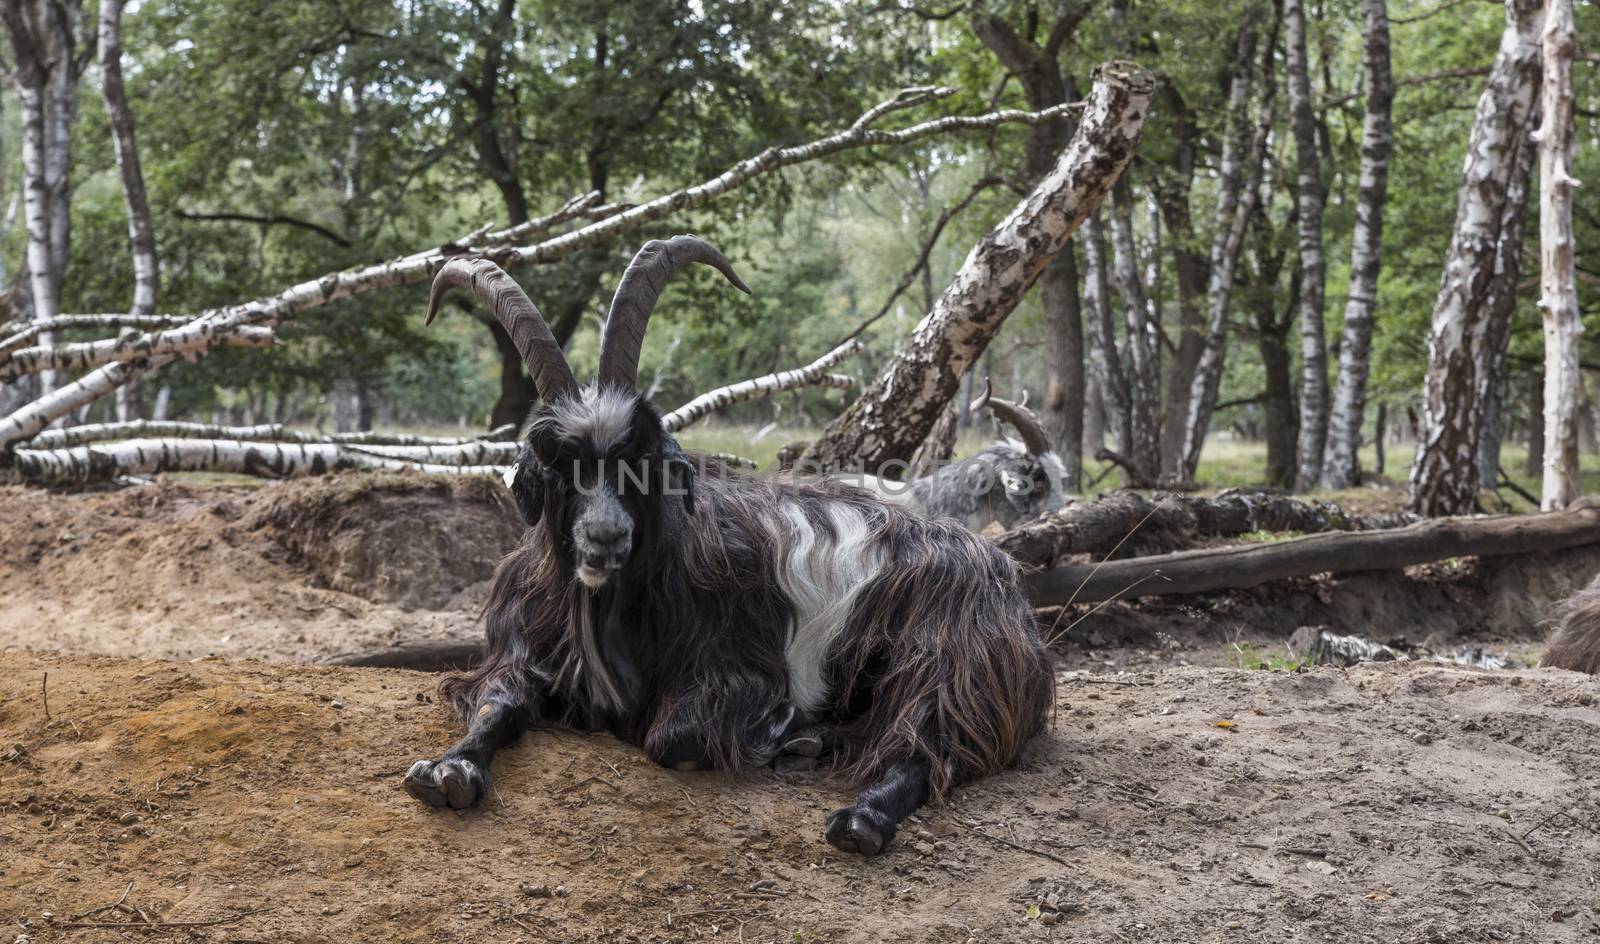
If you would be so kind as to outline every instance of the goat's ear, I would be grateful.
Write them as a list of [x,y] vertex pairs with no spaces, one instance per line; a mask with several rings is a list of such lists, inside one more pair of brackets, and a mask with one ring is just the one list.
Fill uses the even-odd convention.
[[529,527],[536,526],[542,516],[544,504],[545,484],[544,467],[525,444],[507,476],[507,483],[515,499],[522,518]]
[[665,464],[664,476],[669,495],[681,495],[686,512],[692,516],[694,512],[694,488],[695,468],[693,464],[676,443],[669,439],[661,452],[661,457]]

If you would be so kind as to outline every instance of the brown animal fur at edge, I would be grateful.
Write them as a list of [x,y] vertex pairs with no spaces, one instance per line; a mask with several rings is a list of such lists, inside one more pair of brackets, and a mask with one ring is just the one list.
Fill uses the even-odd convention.
[[1589,585],[1558,605],[1554,613],[1561,621],[1550,638],[1541,661],[1543,667],[1561,668],[1593,674],[1600,674],[1600,574]]

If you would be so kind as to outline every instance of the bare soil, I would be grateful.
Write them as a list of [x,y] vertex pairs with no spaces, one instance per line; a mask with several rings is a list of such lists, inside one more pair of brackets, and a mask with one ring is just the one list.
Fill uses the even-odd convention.
[[1525,652],[1536,647],[1543,601],[1588,578],[1597,560],[1582,555],[1516,565],[1460,562],[1395,578],[1319,578],[1278,592],[1111,608],[1082,621],[1066,637],[1056,719],[1023,768],[970,787],[912,819],[882,858],[842,858],[820,838],[824,816],[848,799],[823,773],[718,775],[661,770],[609,737],[537,731],[499,757],[490,801],[465,814],[420,807],[398,785],[412,760],[436,756],[454,737],[427,673],[296,664],[421,638],[470,638],[490,567],[517,534],[498,487],[391,475],[244,488],[176,484],[83,496],[4,490],[0,498],[0,843],[0,940],[764,942],[943,941],[1569,941],[1600,937],[1600,680],[1552,669],[1489,671],[1432,662],[1288,671],[1238,669],[1242,648],[1271,645],[1305,623],[1450,645],[1469,638]]

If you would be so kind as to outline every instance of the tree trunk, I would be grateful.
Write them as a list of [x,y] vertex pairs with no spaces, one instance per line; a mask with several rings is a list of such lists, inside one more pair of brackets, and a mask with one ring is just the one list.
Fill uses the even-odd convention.
[[1132,227],[1132,200],[1131,189],[1124,179],[1113,189],[1111,210],[1112,282],[1122,303],[1132,375],[1130,391],[1131,438],[1126,456],[1134,465],[1136,478],[1154,482],[1160,473],[1160,419],[1159,326],[1151,323],[1139,276]]
[[1503,369],[1493,369],[1493,379],[1489,385],[1476,461],[1478,473],[1478,492],[1497,490],[1499,486],[1499,460],[1506,424],[1506,384],[1503,377]]
[[1116,341],[1115,324],[1110,305],[1101,213],[1096,212],[1086,221],[1080,241],[1084,247],[1085,274],[1083,298],[1089,329],[1090,357],[1104,404],[1105,411],[1117,449],[1125,455],[1131,450],[1132,434],[1131,392]]
[[1184,551],[1159,556],[1061,566],[1028,574],[1023,584],[1037,607],[1165,594],[1187,594],[1257,586],[1271,581],[1322,573],[1394,569],[1461,556],[1492,556],[1543,553],[1600,543],[1600,505],[1581,504],[1569,510],[1545,514],[1428,520],[1397,529],[1319,534],[1275,543]]
[[1263,406],[1267,452],[1264,484],[1278,488],[1293,488],[1294,482],[1297,435],[1297,416],[1295,407],[1289,334],[1298,302],[1301,273],[1298,268],[1290,276],[1289,296],[1285,311],[1280,317],[1272,290],[1276,283],[1276,266],[1271,281],[1263,281],[1254,300],[1258,348],[1263,363],[1265,386]]
[[1530,386],[1530,403],[1528,416],[1527,455],[1523,470],[1524,474],[1535,477],[1542,477],[1544,464],[1545,435],[1544,430],[1545,419],[1544,398],[1545,385],[1542,377],[1535,377]]
[[1374,440],[1375,454],[1375,474],[1380,477],[1384,475],[1386,467],[1386,446],[1388,407],[1388,400],[1381,400],[1378,404],[1375,420]]
[[[136,139],[133,118],[123,85],[120,34],[123,0],[102,0],[98,28],[103,97],[112,131],[116,158],[123,186],[135,283],[130,315],[149,316],[155,313],[159,284],[159,273],[154,232]],[[119,388],[116,395],[116,414],[118,421],[127,422],[139,417],[139,385],[134,381]]]
[[1100,66],[1077,132],[1049,175],[1002,222],[973,248],[934,308],[921,321],[899,355],[851,407],[832,422],[809,450],[807,458],[820,470],[843,469],[859,462],[866,471],[879,472],[887,462],[905,462],[922,442],[965,373],[1046,266],[1098,204],[1132,158],[1154,85],[1148,73],[1132,63],[1112,62]]
[[77,88],[81,70],[78,60],[76,42],[82,18],[81,0],[49,3],[46,17],[48,42],[52,63],[46,89],[48,103],[46,113],[48,143],[45,156],[45,180],[49,193],[50,247],[58,311],[62,284],[70,257],[72,134],[78,115]]
[[1365,406],[1371,342],[1381,262],[1381,244],[1391,140],[1390,109],[1395,92],[1390,66],[1390,44],[1385,0],[1362,0],[1365,22],[1363,65],[1365,76],[1365,108],[1355,226],[1352,236],[1351,270],[1339,358],[1339,368],[1321,484],[1329,490],[1354,486],[1359,477],[1358,451]]
[[[1046,397],[1041,417],[1055,450],[1062,459],[1069,488],[1075,489],[1081,480],[1084,401],[1084,341],[1076,259],[1070,242],[1046,267],[1039,280],[1040,303],[1048,337],[1045,348]],[[974,34],[1018,80],[1028,106],[1036,111],[1066,102],[1073,89],[1060,70],[1059,54],[1088,10],[1086,6],[1072,4],[1059,11],[1043,47],[1018,33],[1005,19],[982,8],[975,9],[970,19]],[[1050,173],[1073,131],[1067,123],[1041,123],[1029,128],[1024,147],[1023,177],[1031,187]]]
[[1284,0],[1286,63],[1296,158],[1296,191],[1299,258],[1301,270],[1300,310],[1302,369],[1299,440],[1296,485],[1301,491],[1315,487],[1321,471],[1328,424],[1327,356],[1324,323],[1325,267],[1322,240],[1323,189],[1307,49],[1307,27],[1305,0]]
[[1227,339],[1227,323],[1238,262],[1255,206],[1275,109],[1275,81],[1273,70],[1276,25],[1263,57],[1262,101],[1252,134],[1248,112],[1257,37],[1253,22],[1248,20],[1241,28],[1237,42],[1239,69],[1234,76],[1229,92],[1228,127],[1220,162],[1214,238],[1211,251],[1207,292],[1207,325],[1201,353],[1187,397],[1187,412],[1183,419],[1181,477],[1193,481],[1216,404],[1223,372]]
[[1077,266],[1070,240],[1040,276],[1040,301],[1047,329],[1046,356],[1046,373],[1053,396],[1047,397],[1042,412],[1045,429],[1063,463],[1065,484],[1070,491],[1077,491],[1082,478],[1082,444],[1085,408],[1084,341]]
[[1544,408],[1545,440],[1540,509],[1548,511],[1566,507],[1580,495],[1578,427],[1584,394],[1579,362],[1579,347],[1583,329],[1576,293],[1572,205],[1573,109],[1572,66],[1576,41],[1572,0],[1546,0],[1542,41],[1543,55],[1542,122],[1539,130],[1541,194],[1540,231],[1541,291],[1540,300],[1545,352]]
[[1331,502],[1312,502],[1268,492],[1231,488],[1213,497],[1164,494],[1147,498],[1135,492],[1117,492],[1089,501],[1077,502],[1006,531],[993,539],[998,547],[1023,565],[1049,567],[1074,555],[1137,557],[1191,547],[1205,538],[1234,537],[1253,532],[1296,532],[1363,531],[1403,527],[1420,519],[1408,514],[1356,515]]
[[1479,479],[1477,458],[1498,361],[1505,350],[1519,277],[1524,209],[1535,149],[1531,140],[1539,88],[1541,12],[1539,0],[1505,0],[1505,31],[1486,86],[1479,100],[1468,145],[1453,234],[1447,252],[1430,331],[1421,438],[1410,476],[1409,509],[1428,515],[1468,513],[1477,507]]

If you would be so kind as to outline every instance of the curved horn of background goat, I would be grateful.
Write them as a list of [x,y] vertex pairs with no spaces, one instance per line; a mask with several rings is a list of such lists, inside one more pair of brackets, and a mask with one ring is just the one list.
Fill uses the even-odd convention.
[[721,252],[705,240],[689,235],[679,235],[665,241],[651,240],[642,247],[627,267],[616,291],[602,335],[598,375],[599,381],[631,389],[635,386],[638,362],[647,324],[653,309],[669,278],[682,267],[693,262],[699,262],[717,269],[738,289],[750,295],[750,291]]
[[485,304],[506,330],[527,367],[541,398],[547,402],[565,396],[577,396],[578,385],[563,352],[538,309],[521,288],[499,265],[487,259],[458,257],[447,262],[435,276],[430,293],[426,323],[431,323],[445,294],[453,287],[469,287],[480,301]]
[[1023,441],[1027,453],[1033,457],[1051,451],[1051,445],[1040,422],[1031,410],[1018,404],[992,396],[992,383],[986,379],[984,393],[970,404],[970,409],[975,411],[986,407],[1000,419],[1016,428]]

